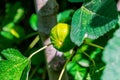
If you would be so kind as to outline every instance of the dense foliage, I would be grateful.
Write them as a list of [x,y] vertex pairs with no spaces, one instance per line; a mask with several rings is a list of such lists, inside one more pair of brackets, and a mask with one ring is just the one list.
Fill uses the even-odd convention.
[[[120,58],[120,34],[119,36],[120,30],[119,28],[120,24],[120,17],[118,12],[117,9],[115,0],[57,0],[59,4],[59,11],[57,15],[57,22],[60,23],[66,23],[70,25],[71,25],[70,36],[71,39],[73,43],[77,46],[74,52],[76,52],[75,53],[71,60],[67,63],[66,67],[68,75],[70,80],[119,80],[120,72],[119,66]],[[30,55],[35,51],[40,48],[42,47],[42,43],[39,37],[37,22],[37,16],[35,10],[34,3],[32,0],[27,2],[23,0],[19,0],[15,1],[11,0],[2,0],[0,4],[2,6],[0,9],[0,48],[0,80],[48,80],[48,77],[45,62],[44,52],[42,51],[41,51],[37,54],[31,57]],[[69,51],[64,53],[64,57],[67,61],[71,55]]]

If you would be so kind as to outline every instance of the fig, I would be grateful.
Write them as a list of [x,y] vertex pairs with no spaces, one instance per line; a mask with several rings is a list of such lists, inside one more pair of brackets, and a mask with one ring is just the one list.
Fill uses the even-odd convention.
[[52,45],[53,43],[54,49],[55,47],[58,51],[65,52],[66,52],[73,48],[75,45],[71,40],[70,37],[70,29],[71,29],[70,25],[69,25],[65,23],[59,23],[53,27],[50,34],[50,38]]

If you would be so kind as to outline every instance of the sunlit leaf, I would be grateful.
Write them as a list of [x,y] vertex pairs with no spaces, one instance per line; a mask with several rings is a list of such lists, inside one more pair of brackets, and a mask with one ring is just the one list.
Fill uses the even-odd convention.
[[102,76],[102,80],[119,80],[120,79],[119,75],[120,77],[120,62],[119,64],[120,60],[120,29],[116,31],[113,38],[110,40],[108,42],[107,46],[106,46],[104,51],[103,54],[103,60],[106,64],[106,66]]
[[32,29],[36,31],[37,30],[38,30],[37,22],[38,20],[37,19],[37,15],[36,14],[32,14],[30,18],[29,24],[30,23]]
[[74,13],[74,10],[72,9],[68,9],[70,10],[66,10],[62,12],[60,12],[57,16],[57,22],[62,23],[68,22],[71,21],[73,13]]
[[93,59],[97,56],[96,55],[100,53],[101,51],[101,49],[97,48],[96,49],[96,50],[91,53],[90,57]]
[[89,61],[85,59],[81,59],[78,63],[83,67],[89,67],[90,65],[89,66],[90,62]]
[[4,25],[2,30],[5,31],[9,31],[15,26],[14,22],[11,22],[9,23],[5,25]]
[[74,79],[77,80],[78,79],[79,80],[83,80],[83,78],[84,78],[86,73],[86,69],[80,66],[75,62],[70,62],[67,66],[67,70],[73,77],[74,75]]
[[29,66],[26,66],[23,72],[20,80],[28,80],[30,68],[30,64],[27,65]]
[[80,72],[76,71],[75,78],[75,80],[83,80],[82,75],[81,76]]
[[1,75],[0,73],[0,79],[3,80],[14,80],[12,79],[16,80],[20,80],[23,72],[25,68],[26,68],[29,63],[29,60],[21,54],[18,50],[14,49],[7,49],[2,51],[2,55],[7,59],[5,60],[1,60],[0,63],[0,71]]
[[4,28],[3,26],[3,31],[0,32],[1,35],[7,39],[14,40],[15,38],[19,38],[18,39],[23,37],[25,34],[25,32],[23,28],[19,26],[12,24],[7,24]]

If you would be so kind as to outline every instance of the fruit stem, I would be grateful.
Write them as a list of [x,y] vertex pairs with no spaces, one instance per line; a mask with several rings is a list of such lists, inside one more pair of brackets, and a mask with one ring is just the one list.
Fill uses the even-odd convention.
[[101,46],[93,43],[84,41],[85,44],[98,48],[102,49],[103,51],[104,49],[105,48]]
[[46,45],[32,53],[28,58],[29,59],[30,59],[36,54],[41,51],[45,49],[49,46],[51,45],[51,43],[47,45]]
[[65,63],[65,65],[63,67],[59,77],[58,80],[62,80],[62,76],[63,76],[65,69],[68,63],[71,59],[75,53],[74,49],[73,48],[72,53]]

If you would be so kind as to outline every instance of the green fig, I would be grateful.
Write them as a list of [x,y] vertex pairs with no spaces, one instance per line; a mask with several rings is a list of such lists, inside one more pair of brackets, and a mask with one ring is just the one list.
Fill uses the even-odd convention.
[[50,38],[51,42],[55,48],[59,51],[66,52],[73,48],[75,45],[71,40],[70,37],[70,27],[71,29],[70,25],[69,25],[65,23],[59,23],[53,27],[50,34]]

